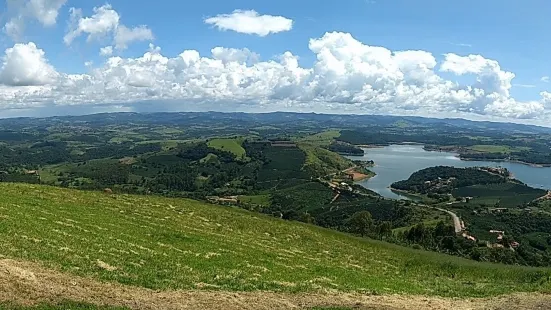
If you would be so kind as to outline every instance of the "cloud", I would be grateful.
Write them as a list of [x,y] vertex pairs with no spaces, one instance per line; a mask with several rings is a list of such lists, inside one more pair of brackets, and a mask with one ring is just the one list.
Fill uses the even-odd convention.
[[100,48],[100,55],[103,56],[111,56],[113,53],[113,47],[111,46],[108,46]]
[[4,26],[3,29],[4,33],[14,40],[14,41],[18,41],[23,35],[25,27],[25,21],[23,17],[21,16],[11,18]]
[[120,49],[126,49],[129,43],[136,41],[145,41],[149,40],[150,41],[154,39],[153,33],[147,26],[143,25],[131,29],[121,24],[117,29],[114,40],[115,44],[115,48]]
[[[133,28],[129,28],[120,22],[120,15],[108,4],[93,9],[93,15],[89,17],[83,17],[81,9],[73,8],[70,9],[70,26],[68,31],[63,38],[66,45],[71,45],[74,40],[83,35],[87,37],[87,42],[90,42],[107,38],[112,40],[114,47],[119,50],[123,50],[127,48],[130,43],[137,41],[154,40],[153,32],[146,25],[141,25]],[[103,52],[109,51],[102,48]]]
[[505,96],[509,96],[509,91],[511,87],[511,82],[515,76],[515,74],[511,72],[503,71],[497,61],[484,58],[480,55],[461,56],[454,54],[445,54],[445,60],[442,64],[440,70],[446,72],[451,72],[458,75],[473,74],[477,76],[477,86],[489,93],[498,93]]
[[470,47],[468,48],[472,47],[472,44],[464,43],[456,43],[450,42],[448,43],[455,46],[464,47]]
[[[17,45],[6,51],[1,75],[4,86],[0,86],[0,110],[40,107],[114,105],[129,107],[146,102],[160,110],[183,110],[192,107],[216,107],[223,110],[245,110],[249,111],[276,110],[372,114],[391,114],[433,116],[467,116],[485,119],[501,119],[542,122],[551,120],[551,94],[542,91],[540,100],[524,101],[516,100],[509,94],[515,74],[502,68],[497,61],[478,55],[446,54],[440,62],[430,52],[419,50],[392,51],[384,47],[366,45],[347,33],[331,32],[310,40],[308,46],[315,59],[311,67],[300,66],[298,56],[290,52],[263,61],[259,55],[247,49],[214,47],[207,56],[195,50],[185,50],[176,56],[165,56],[159,47],[150,44],[148,51],[136,58],[110,57],[100,64],[90,64],[86,74],[72,74],[58,73],[48,63],[43,52],[33,44]],[[468,80],[458,76],[471,75],[473,82],[468,83],[455,81],[453,76],[462,81]],[[452,79],[441,76],[441,72],[451,73]]]
[[45,26],[52,26],[56,24],[58,13],[61,8],[68,0],[31,0],[27,2],[26,8],[30,13],[31,17],[32,16]]
[[542,76],[540,80],[545,83],[548,83],[550,81],[550,77],[548,76]]
[[257,63],[260,59],[260,55],[253,52],[246,48],[242,49],[227,48],[221,47],[216,47],[211,50],[213,59],[221,60],[224,64],[235,62],[241,64],[245,63],[249,64],[253,64]]
[[541,97],[544,104],[549,105],[551,104],[551,93],[546,91],[544,91],[540,93]]
[[257,35],[263,37],[268,35],[292,30],[293,24],[293,20],[281,16],[263,15],[259,15],[255,10],[236,10],[229,14],[222,14],[212,17],[206,18],[203,22],[214,26],[223,31],[231,30],[240,33]]
[[45,27],[49,27],[56,24],[59,10],[66,4],[67,0],[7,0],[7,8],[14,14],[3,27],[3,31],[14,40],[17,41],[20,39],[24,32],[26,20],[35,20]]
[[0,83],[9,86],[37,86],[52,83],[57,79],[58,74],[55,70],[47,61],[44,56],[44,52],[32,42],[27,44],[15,44],[14,47],[7,49],[2,60],[2,65],[0,73]]
[[82,17],[82,13],[81,9],[72,8],[70,9],[71,17],[71,25],[70,29],[64,37],[64,42],[69,46],[73,41],[73,40],[84,34],[87,34],[87,41],[89,42],[96,39],[104,37],[116,30],[119,24],[120,17],[118,13],[112,9],[111,5],[107,4],[100,7],[96,7],[93,9],[94,13],[91,17]]
[[534,88],[537,86],[533,84],[513,84],[514,87],[527,88]]

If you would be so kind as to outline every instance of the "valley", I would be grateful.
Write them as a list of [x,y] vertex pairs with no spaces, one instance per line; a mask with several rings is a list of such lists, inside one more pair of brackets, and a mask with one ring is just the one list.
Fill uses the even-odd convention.
[[[53,280],[64,293],[72,290],[56,279],[70,276],[98,287],[108,283],[128,292],[140,289],[176,294],[196,294],[194,298],[207,298],[199,292],[237,292],[241,298],[255,298],[255,292],[269,292],[273,298],[285,300],[294,294],[306,295],[302,309],[329,308],[331,304],[311,303],[315,294],[351,294],[349,300],[335,297],[337,306],[353,309],[355,301],[393,303],[384,297],[378,301],[367,296],[423,296],[445,305],[452,298],[478,298],[473,308],[495,303],[503,294],[549,293],[551,257],[551,205],[546,190],[549,186],[547,168],[496,161],[462,161],[452,153],[426,151],[462,146],[483,154],[525,154],[544,167],[551,130],[514,124],[504,129],[495,124],[456,122],[404,117],[354,116],[283,113],[258,114],[216,113],[109,114],[50,118],[0,120],[0,219],[0,279],[3,267],[40,280],[40,275],[55,274]],[[69,293],[54,303],[79,302],[121,307],[133,305]],[[17,301],[1,295],[0,304]],[[36,282],[19,279],[22,288]],[[37,297],[30,306],[49,301]],[[12,272],[2,275],[14,281]],[[496,170],[474,168],[487,165]],[[140,306],[145,309],[155,307],[147,303]]]

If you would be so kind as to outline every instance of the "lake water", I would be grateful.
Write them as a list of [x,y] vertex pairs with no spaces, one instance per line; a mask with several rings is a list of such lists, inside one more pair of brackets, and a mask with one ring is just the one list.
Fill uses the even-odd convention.
[[375,166],[370,169],[378,175],[373,178],[357,183],[376,192],[385,197],[395,199],[405,199],[406,197],[390,190],[388,186],[397,181],[408,179],[411,174],[419,170],[430,167],[437,166],[471,167],[480,166],[504,167],[514,174],[515,178],[535,188],[551,189],[551,167],[540,168],[517,163],[484,161],[464,161],[459,159],[455,153],[425,151],[422,145],[393,145],[381,148],[372,148],[364,149],[366,155],[362,156],[346,156],[353,160],[374,160]]

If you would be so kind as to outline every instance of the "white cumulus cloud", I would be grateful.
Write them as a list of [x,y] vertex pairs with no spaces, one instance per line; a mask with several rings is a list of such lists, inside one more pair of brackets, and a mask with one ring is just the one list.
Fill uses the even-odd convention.
[[120,49],[126,49],[129,43],[136,41],[150,41],[154,39],[153,33],[147,26],[143,25],[133,28],[128,28],[124,25],[120,25],[117,29],[114,39],[115,44],[115,48]]
[[0,83],[9,86],[34,86],[45,85],[50,83],[54,83],[58,76],[58,74],[52,66],[47,61],[44,56],[45,52],[37,47],[33,42],[26,44],[15,44],[13,48],[8,48],[2,58],[2,66],[0,72]]
[[49,27],[56,24],[59,10],[66,4],[67,0],[7,0],[7,6],[12,15],[4,26],[3,31],[14,40],[18,41],[23,34],[25,27],[26,20],[36,20],[45,27]]
[[111,46],[108,46],[100,48],[100,55],[103,56],[111,56],[113,53],[113,47]]
[[[90,106],[107,104],[128,107],[139,102],[148,102],[162,110],[169,105],[175,110],[196,106],[215,105],[230,110],[246,107],[248,111],[281,110],[376,114],[401,114],[431,116],[472,116],[477,118],[530,120],[542,123],[551,120],[551,94],[543,91],[539,100],[519,101],[512,97],[510,91],[515,75],[501,67],[497,61],[478,55],[446,54],[440,62],[431,52],[419,50],[393,51],[384,47],[367,45],[347,33],[331,32],[310,40],[308,46],[315,59],[313,66],[301,66],[298,56],[289,51],[265,60],[251,50],[222,47],[215,47],[205,56],[194,50],[185,50],[175,56],[164,55],[160,48],[151,44],[143,56],[132,58],[113,56],[106,58],[103,63],[89,65],[87,74],[59,74],[47,61],[43,52],[32,43],[14,46],[6,51],[0,76],[0,110],[37,107],[45,105],[64,106]],[[115,47],[109,46],[102,49],[104,56],[110,56]],[[462,74],[472,76],[473,82],[460,82]],[[448,73],[444,79],[442,72]]]
[[260,15],[255,10],[236,10],[229,14],[222,14],[207,18],[203,21],[207,24],[210,24],[223,31],[230,30],[240,33],[257,35],[263,37],[272,34],[291,30],[293,26],[293,20],[282,16]]
[[[82,10],[75,8],[70,8],[71,17],[70,26],[68,31],[63,38],[66,45],[70,45],[74,40],[83,35],[87,35],[87,43],[95,40],[108,38],[113,41],[113,46],[117,49],[122,50],[126,49],[130,43],[138,41],[153,40],[154,38],[152,31],[147,26],[143,25],[131,28],[126,26],[120,22],[120,16],[109,3],[93,9],[93,15],[89,17],[83,17]],[[103,49],[103,53],[108,50]]]

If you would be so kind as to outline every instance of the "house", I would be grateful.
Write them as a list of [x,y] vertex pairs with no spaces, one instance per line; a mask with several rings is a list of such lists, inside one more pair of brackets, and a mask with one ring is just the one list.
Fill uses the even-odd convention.
[[509,245],[513,248],[517,248],[521,245],[517,242],[515,241],[513,242]]
[[36,170],[27,170],[26,172],[25,170],[25,174],[30,175],[39,175],[38,171]]
[[489,209],[490,213],[504,213],[508,211],[508,208],[491,208],[493,209]]
[[477,240],[476,238],[470,235],[468,235],[465,231],[462,235],[465,239],[469,240],[474,241],[476,242]]
[[209,196],[205,198],[212,203],[229,204],[237,204],[239,201],[238,196],[229,196],[223,197],[213,196]]
[[503,240],[505,233],[504,231],[492,230],[490,230],[489,233],[495,234],[499,235],[497,236],[497,240],[501,241],[502,240]]

